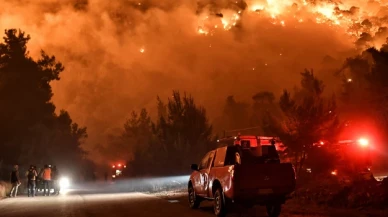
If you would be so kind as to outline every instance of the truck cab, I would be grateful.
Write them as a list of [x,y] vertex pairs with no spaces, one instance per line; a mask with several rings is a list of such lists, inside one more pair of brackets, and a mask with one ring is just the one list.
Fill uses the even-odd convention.
[[295,189],[295,173],[292,165],[288,163],[280,163],[279,156],[273,142],[269,145],[261,144],[261,139],[256,136],[237,136],[219,141],[223,146],[207,153],[202,159],[199,164],[194,164],[190,167],[193,171],[188,184],[189,200],[189,204],[191,208],[198,208],[202,200],[214,200],[214,213],[218,216],[225,216],[232,206],[237,204],[249,207],[256,205],[263,205],[267,207],[267,212],[270,217],[275,217],[280,216],[281,206]]

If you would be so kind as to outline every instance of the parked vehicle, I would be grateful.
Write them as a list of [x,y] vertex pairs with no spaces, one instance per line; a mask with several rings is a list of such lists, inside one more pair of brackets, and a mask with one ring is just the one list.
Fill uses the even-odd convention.
[[196,164],[191,165],[192,173],[188,184],[189,200],[189,206],[194,209],[198,208],[202,200],[214,200],[214,212],[217,217],[225,216],[231,209],[235,205],[242,205],[246,207],[251,207],[255,205],[262,205],[266,206],[269,217],[278,217],[281,211],[281,207],[290,196],[295,189],[296,180],[294,168],[291,163],[280,163],[279,156],[276,150],[274,143],[267,145],[261,144],[260,137],[254,136],[238,136],[219,141],[225,146],[211,151],[206,154],[198,165]]
[[119,180],[128,176],[127,171],[127,166],[123,164],[119,163],[112,165],[111,174],[112,180],[113,182]]

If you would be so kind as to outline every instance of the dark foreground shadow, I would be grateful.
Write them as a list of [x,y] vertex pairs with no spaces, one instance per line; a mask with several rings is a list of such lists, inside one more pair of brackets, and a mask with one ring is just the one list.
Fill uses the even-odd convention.
[[[234,209],[229,213],[228,213],[227,217],[268,217],[268,215],[267,215],[264,207],[260,206],[257,206],[249,209],[241,207],[234,207]],[[203,212],[209,213],[214,215],[213,204],[211,201],[206,201],[200,206],[199,210]]]

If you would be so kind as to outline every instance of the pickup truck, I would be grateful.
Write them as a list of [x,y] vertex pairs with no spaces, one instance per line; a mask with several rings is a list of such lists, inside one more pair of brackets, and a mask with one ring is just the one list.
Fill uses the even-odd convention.
[[[249,137],[245,139],[248,144],[244,146],[233,144],[218,148],[207,153],[198,164],[191,164],[192,173],[188,182],[189,204],[190,208],[195,209],[199,207],[202,200],[214,200],[214,212],[216,216],[222,217],[232,210],[233,205],[241,205],[248,208],[258,205],[266,206],[269,217],[278,217],[281,211],[281,207],[290,196],[295,189],[296,181],[295,171],[291,163],[280,163],[279,156],[274,145],[262,145],[255,140],[255,137]],[[257,145],[249,145],[249,143],[253,143]],[[244,143],[244,137],[241,141]]]

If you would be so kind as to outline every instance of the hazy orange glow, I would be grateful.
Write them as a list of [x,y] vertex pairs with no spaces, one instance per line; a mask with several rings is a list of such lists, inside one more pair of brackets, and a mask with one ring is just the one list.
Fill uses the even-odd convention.
[[[339,3],[335,1],[284,0],[246,0],[247,8],[243,11],[226,1],[215,1],[215,6],[207,6],[197,13],[197,5],[195,1],[176,0],[119,0],[115,1],[97,0],[22,0],[18,1],[0,0],[0,29],[15,28],[24,30],[33,37],[29,45],[30,54],[36,58],[41,48],[55,56],[64,63],[66,70],[61,76],[61,81],[53,83],[54,101],[58,109],[67,109],[75,121],[88,127],[89,138],[85,147],[92,152],[96,145],[105,144],[106,135],[119,132],[125,119],[133,109],[148,108],[154,115],[156,108],[155,99],[158,94],[161,98],[169,97],[173,88],[192,93],[197,102],[205,106],[212,120],[218,115],[227,95],[234,95],[239,99],[250,101],[252,95],[263,90],[274,91],[276,95],[286,88],[292,87],[299,82],[299,72],[306,68],[314,68],[316,74],[325,79],[328,91],[336,85],[328,69],[350,55],[357,53],[354,43],[359,39],[362,32],[370,33],[372,40],[364,46],[381,46],[386,40],[388,33],[383,27],[387,25],[387,1],[368,1],[344,0]],[[333,58],[333,62],[322,62],[326,56]],[[214,11],[223,15],[217,17]]]

